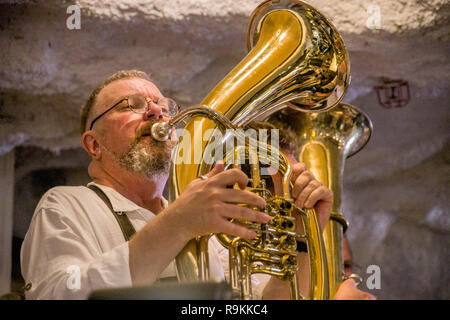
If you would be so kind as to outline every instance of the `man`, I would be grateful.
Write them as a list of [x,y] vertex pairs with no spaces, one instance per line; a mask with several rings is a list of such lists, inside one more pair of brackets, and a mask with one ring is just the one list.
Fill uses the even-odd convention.
[[[168,110],[170,103],[142,71],[130,70],[116,73],[94,90],[82,111],[81,118],[82,134],[81,143],[91,159],[88,170],[92,182],[87,187],[55,187],[45,194],[38,205],[23,243],[21,254],[22,273],[27,284],[26,298],[35,299],[86,299],[91,291],[103,288],[150,285],[159,279],[174,276],[173,260],[188,241],[196,236],[222,232],[245,238],[255,238],[255,232],[230,222],[227,218],[238,218],[260,223],[268,222],[270,217],[264,213],[237,205],[246,204],[262,209],[265,205],[265,200],[250,191],[226,188],[237,183],[243,189],[247,184],[248,178],[242,171],[235,169],[223,171],[223,166],[219,164],[207,175],[207,179],[195,179],[175,202],[168,206],[162,194],[167,179],[170,162],[170,152],[174,145],[173,141],[161,142],[154,141],[149,134],[152,124],[158,121],[168,121]],[[300,207],[316,207],[323,228],[328,219],[333,197],[332,192],[307,174],[302,165],[294,167],[295,191],[293,195]],[[223,279],[223,270],[218,258],[216,245],[210,242],[212,279]],[[118,221],[127,215],[137,233],[126,242]],[[106,201],[99,196],[98,189],[107,197]]]

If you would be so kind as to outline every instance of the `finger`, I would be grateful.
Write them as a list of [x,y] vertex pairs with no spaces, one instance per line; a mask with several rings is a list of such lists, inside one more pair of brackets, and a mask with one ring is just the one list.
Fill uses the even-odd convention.
[[314,207],[318,217],[321,229],[324,230],[328,222],[333,201],[333,195],[332,191],[325,186],[321,185],[312,192],[307,199],[304,204],[304,208],[310,208]]
[[344,286],[348,286],[354,288],[356,288],[356,281],[355,283],[354,279],[350,278],[346,280],[341,284]]
[[275,174],[271,176],[273,184],[274,194],[277,195],[282,195],[283,188],[282,183],[282,177],[281,173],[277,171],[276,174]]
[[300,193],[296,199],[295,197],[295,204],[301,208],[304,208],[306,199],[309,197],[314,190],[321,186],[321,183],[316,180],[311,180],[304,188]]
[[295,181],[298,177],[301,174],[306,171],[307,171],[307,169],[306,165],[302,162],[298,162],[293,165],[292,166],[293,173],[291,177],[291,181]]
[[315,207],[314,207],[318,217],[321,230],[324,230],[329,220],[330,216],[332,203],[325,202],[323,201],[319,201]]
[[247,239],[252,239],[256,238],[257,234],[256,232],[252,230],[237,224],[231,222],[226,219],[223,219],[223,220],[218,226],[220,230],[219,232],[221,232],[234,236]]
[[375,296],[371,294],[366,292],[365,295],[365,300],[377,300],[376,296]]
[[305,208],[311,208],[320,200],[328,202],[332,202],[333,196],[332,191],[323,185],[320,185],[320,186],[313,190],[309,196],[306,199],[304,204]]
[[222,215],[228,218],[240,219],[252,222],[262,223],[266,223],[270,221],[271,217],[265,213],[247,208],[246,207],[229,204],[225,204],[223,207]]
[[235,169],[232,169],[221,172],[210,179],[211,182],[218,186],[223,187],[231,186],[237,183],[241,189],[245,189],[248,183],[248,177],[245,173],[238,169],[234,168]]
[[207,174],[205,175],[209,178],[210,178],[218,174],[219,173],[224,171],[224,164],[221,162],[217,162],[212,170]]
[[315,179],[313,175],[308,171],[304,171],[303,173],[299,175],[295,181],[294,186],[291,193],[292,193],[292,198],[297,199],[300,194],[303,190],[310,182],[311,181]]
[[364,292],[358,289],[357,289],[355,281],[352,279],[347,279],[339,286],[337,291],[334,297],[334,299],[339,300],[363,300],[367,299],[367,293]]
[[246,190],[228,189],[222,189],[219,195],[219,199],[224,202],[231,203],[242,204],[246,204],[257,207],[263,209],[266,205],[266,201],[260,196],[255,193]]

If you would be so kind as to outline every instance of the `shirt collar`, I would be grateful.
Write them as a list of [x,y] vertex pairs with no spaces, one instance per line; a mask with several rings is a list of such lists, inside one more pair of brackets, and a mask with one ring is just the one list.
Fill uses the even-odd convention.
[[[89,182],[87,186],[94,185],[101,189],[105,193],[109,199],[112,205],[114,211],[119,212],[128,212],[138,210],[146,209],[139,206],[132,201],[125,197],[114,189],[113,188],[102,185],[93,182]],[[168,206],[168,202],[163,196],[161,199],[163,208],[165,208]]]

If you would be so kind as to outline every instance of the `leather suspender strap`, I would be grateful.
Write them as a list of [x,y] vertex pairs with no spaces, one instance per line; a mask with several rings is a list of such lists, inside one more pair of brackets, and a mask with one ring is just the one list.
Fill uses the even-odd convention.
[[[118,222],[121,229],[124,237],[126,241],[129,241],[136,232],[134,228],[126,214],[127,213],[118,214],[113,208],[111,202],[105,193],[101,189],[94,185],[87,186],[96,193],[105,203],[111,211]],[[155,283],[163,284],[174,283],[178,282],[177,277],[167,277],[163,278],[157,279]]]
[[125,213],[120,214],[115,211],[114,210],[112,205],[111,202],[107,196],[101,189],[94,185],[91,185],[87,187],[89,188],[95,192],[105,203],[111,211],[118,222],[123,234],[126,241],[129,241],[131,238],[136,232],[134,228],[129,219]]

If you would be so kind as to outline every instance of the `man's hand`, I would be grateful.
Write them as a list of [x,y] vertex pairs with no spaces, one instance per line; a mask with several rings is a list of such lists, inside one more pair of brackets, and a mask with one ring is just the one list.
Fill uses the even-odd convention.
[[348,279],[342,283],[339,287],[333,299],[336,300],[376,300],[376,297],[369,293],[359,290],[356,286],[356,282],[352,279]]
[[223,164],[217,164],[213,170],[208,174],[206,179],[194,179],[176,200],[147,223],[129,242],[129,254],[131,278],[134,285],[144,285],[153,284],[167,266],[176,256],[187,242],[195,237],[214,233],[225,233],[244,238],[253,238],[257,236],[255,232],[243,226],[230,222],[229,218],[241,219],[258,223],[267,223],[271,218],[266,214],[237,204],[246,204],[252,207],[262,208],[266,206],[265,200],[256,194],[246,190],[232,189],[226,187],[233,186],[237,183],[241,189],[247,186],[248,178],[241,170],[235,169],[224,171]]
[[317,180],[312,173],[308,171],[304,163],[300,162],[292,165],[293,173],[291,179],[294,183],[294,187],[291,193],[296,205],[300,208],[308,208],[306,209],[314,208],[318,216],[319,222],[322,230],[324,230],[330,216],[330,213],[333,202],[333,192]]
[[207,179],[196,179],[190,183],[177,200],[173,202],[169,208],[179,218],[180,224],[180,232],[184,233],[188,239],[198,236],[213,233],[226,233],[235,236],[250,239],[256,237],[256,233],[249,229],[229,221],[228,218],[240,219],[260,223],[267,223],[270,219],[270,215],[238,205],[239,204],[245,204],[256,207],[261,209],[265,207],[266,203],[264,199],[256,194],[246,190],[230,189],[226,186],[232,186],[237,183],[241,189],[247,187],[248,179],[247,175],[240,170],[234,169],[223,171],[223,164],[216,164],[213,170],[206,175]]

